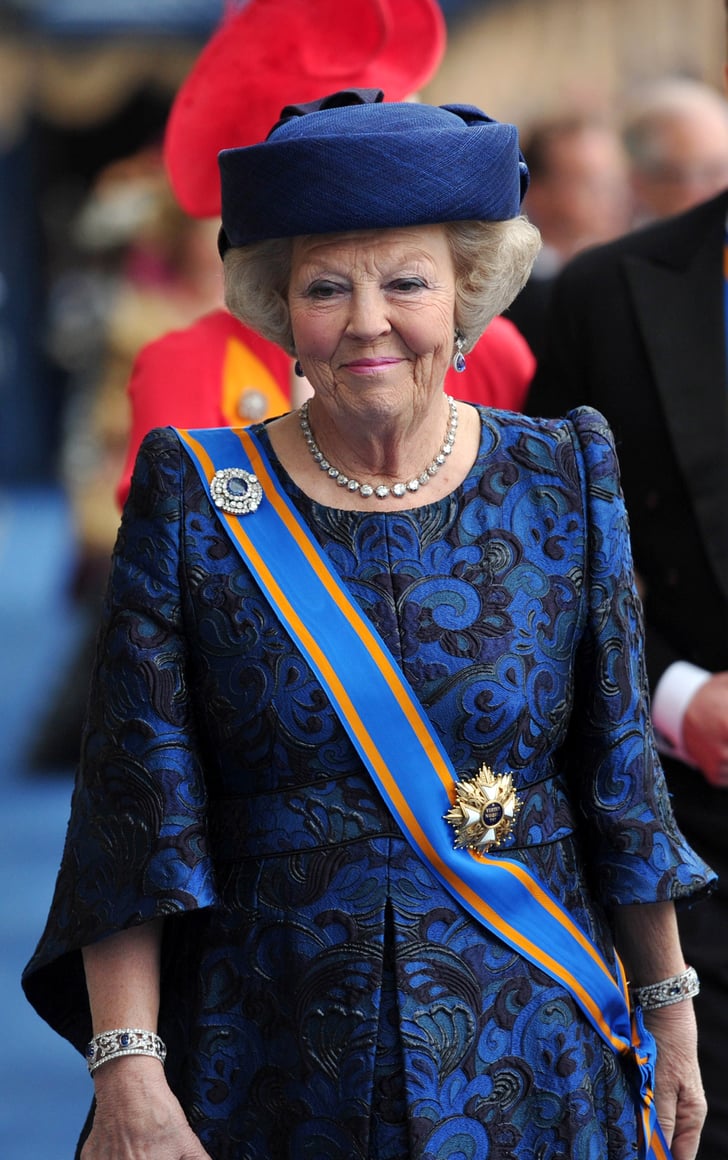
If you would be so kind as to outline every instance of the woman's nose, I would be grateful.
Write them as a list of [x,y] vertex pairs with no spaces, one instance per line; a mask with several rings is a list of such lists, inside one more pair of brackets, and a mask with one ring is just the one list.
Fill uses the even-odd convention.
[[356,289],[352,294],[350,301],[350,313],[346,331],[351,335],[361,339],[370,339],[387,332],[391,329],[385,297],[379,291],[372,288]]

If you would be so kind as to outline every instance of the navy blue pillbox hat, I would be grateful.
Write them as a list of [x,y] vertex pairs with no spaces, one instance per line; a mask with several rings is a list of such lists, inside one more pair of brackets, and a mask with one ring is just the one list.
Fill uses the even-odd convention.
[[528,184],[528,170],[519,149],[516,126],[495,121],[475,107],[455,105],[437,107],[422,104],[385,102],[379,90],[347,90],[305,105],[287,106],[264,142],[246,147],[223,150],[219,155],[222,199],[220,250],[273,238],[436,223],[460,220],[505,220],[517,216]]

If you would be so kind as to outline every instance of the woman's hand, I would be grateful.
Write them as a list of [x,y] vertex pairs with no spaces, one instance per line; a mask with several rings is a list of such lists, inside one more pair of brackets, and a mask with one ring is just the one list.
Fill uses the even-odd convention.
[[211,1160],[208,1153],[190,1127],[180,1105],[167,1084],[162,1066],[159,1061],[150,1057],[130,1056],[104,1063],[95,1074],[96,1106],[92,1130],[81,1152],[81,1160]]
[[[707,1108],[698,1065],[696,1021],[692,1001],[685,999],[671,1005],[643,1012],[645,1026],[654,1036],[657,1046],[655,1097],[657,1114],[667,1141],[671,1146],[673,1160],[694,1160]],[[685,962],[680,945],[674,904],[670,902],[626,905],[616,908],[614,916],[617,945],[631,983],[637,989],[669,979],[684,972]]]
[[697,1050],[697,1033],[693,1005],[688,999],[671,1005],[644,1013],[645,1025],[655,1038],[658,1051],[655,1082],[656,1109],[661,1126],[672,1153],[673,1160],[694,1160],[697,1153],[700,1135],[707,1109],[698,1065]]

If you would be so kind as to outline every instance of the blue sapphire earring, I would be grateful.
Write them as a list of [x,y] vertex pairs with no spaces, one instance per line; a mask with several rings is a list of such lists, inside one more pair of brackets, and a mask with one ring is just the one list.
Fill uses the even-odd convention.
[[455,343],[456,349],[452,361],[452,365],[457,373],[463,373],[466,369],[466,360],[463,353],[464,339],[460,331],[455,331]]
[[301,378],[305,377],[305,373],[299,360],[297,358],[294,364],[294,372],[296,376]]

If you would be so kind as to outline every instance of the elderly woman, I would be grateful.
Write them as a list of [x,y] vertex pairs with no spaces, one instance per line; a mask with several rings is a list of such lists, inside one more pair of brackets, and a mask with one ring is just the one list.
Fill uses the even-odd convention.
[[263,144],[221,154],[224,256],[229,305],[243,320],[296,356],[315,393],[300,411],[246,431],[152,431],[140,452],[115,556],[66,851],[47,930],[25,975],[26,992],[41,1014],[86,1054],[96,1090],[82,1160],[327,1160],[468,1157],[665,1158],[691,1160],[704,1114],[691,1001],[699,984],[679,951],[673,904],[706,891],[713,877],[675,829],[647,715],[638,607],[612,441],[602,417],[586,408],[555,422],[456,404],[441,386],[451,359],[461,370],[481,331],[526,280],[539,240],[518,210],[527,179],[514,130],[471,108],[386,103],[367,90],[288,109]]

